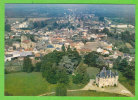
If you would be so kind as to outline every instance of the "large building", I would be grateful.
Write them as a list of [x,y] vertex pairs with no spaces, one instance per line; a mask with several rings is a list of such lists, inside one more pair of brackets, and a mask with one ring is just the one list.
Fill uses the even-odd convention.
[[25,49],[26,50],[31,48],[35,48],[36,44],[37,43],[32,42],[31,40],[26,37],[28,36],[21,36],[21,47]]
[[113,72],[110,70],[106,70],[106,69],[104,66],[100,73],[99,72],[96,76],[96,83],[98,86],[99,87],[113,86],[117,85],[118,83],[118,79],[119,77],[117,72]]

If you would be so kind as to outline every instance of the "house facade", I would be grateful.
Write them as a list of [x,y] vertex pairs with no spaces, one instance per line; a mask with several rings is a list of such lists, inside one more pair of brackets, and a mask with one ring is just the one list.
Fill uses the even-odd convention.
[[99,72],[96,76],[96,83],[98,86],[99,87],[113,86],[118,85],[118,79],[119,77],[117,72],[113,72],[110,70],[106,70],[106,69],[104,66],[100,73]]

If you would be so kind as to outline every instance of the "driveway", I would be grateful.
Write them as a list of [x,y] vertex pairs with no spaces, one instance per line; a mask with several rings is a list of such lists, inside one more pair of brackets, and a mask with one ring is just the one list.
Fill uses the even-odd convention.
[[97,87],[97,86],[93,84],[94,80],[95,79],[91,79],[90,82],[83,88],[79,90],[93,90],[100,91],[104,92],[115,93],[128,96],[134,97],[134,95],[120,83],[117,83],[119,84],[115,87],[107,87],[103,88]]
[[[119,94],[131,97],[134,97],[134,95],[120,83],[117,83],[119,84],[115,87],[107,87],[103,88],[97,87],[97,86],[93,84],[94,80],[95,79],[90,79],[90,81],[85,87],[81,89],[67,90],[68,91],[74,91],[87,90],[94,90],[102,92],[116,93]],[[55,92],[51,92],[49,93],[45,93],[38,96],[44,96],[52,94],[56,93]]]

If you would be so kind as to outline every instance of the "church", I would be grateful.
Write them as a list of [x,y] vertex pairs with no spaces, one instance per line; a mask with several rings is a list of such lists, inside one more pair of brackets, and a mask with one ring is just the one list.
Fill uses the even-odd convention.
[[104,66],[100,73],[99,72],[96,76],[96,83],[98,87],[102,87],[113,86],[117,86],[118,82],[118,80],[119,76],[117,71],[115,72],[110,71],[112,70],[106,70],[106,69]]

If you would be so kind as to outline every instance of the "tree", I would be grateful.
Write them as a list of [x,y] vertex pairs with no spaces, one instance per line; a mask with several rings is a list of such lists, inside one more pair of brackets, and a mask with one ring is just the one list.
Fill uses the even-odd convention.
[[82,74],[75,74],[77,75],[73,76],[73,83],[78,84],[82,82],[83,78]]
[[41,66],[41,62],[37,62],[39,63],[36,63],[34,71],[39,72],[40,72]]
[[65,69],[66,68],[64,68],[60,66],[59,67],[57,71],[58,83],[67,85],[69,82],[69,78],[67,73]]
[[96,65],[96,60],[99,56],[100,55],[96,52],[94,51],[92,52],[91,52],[84,56],[85,60],[84,58],[84,63],[88,65],[89,66],[96,66],[97,64]]
[[94,40],[94,38],[90,38],[90,42],[93,42]]
[[123,74],[123,75],[129,79],[134,80],[135,78],[135,62],[133,61],[123,70],[125,70]]
[[23,63],[23,70],[24,72],[28,72],[28,73],[33,71],[33,67],[31,59],[29,57],[25,57]]
[[65,52],[66,50],[64,44],[62,46],[62,51]]
[[121,61],[121,56],[119,56],[113,63],[113,67],[114,69],[118,69],[118,67]]
[[85,44],[87,44],[85,43],[89,41],[85,39],[82,39],[82,42]]
[[122,48],[122,47],[118,50],[121,52],[126,53],[130,53],[130,52],[129,48],[126,47]]
[[111,37],[114,35],[111,33],[110,33],[109,29],[105,28],[101,31]]
[[130,40],[130,36],[131,38],[130,33],[129,31],[124,31],[126,32],[122,32],[121,35],[121,39],[126,42],[129,42]]
[[6,69],[5,67],[5,74],[8,74],[9,73]]
[[65,85],[66,84],[58,84],[56,88],[56,96],[66,96],[67,94],[67,89]]
[[125,70],[126,67],[127,69],[128,65],[127,59],[124,58],[120,63],[118,69],[122,72],[126,71]]
[[10,32],[11,32],[11,26],[9,24],[5,24],[5,31]]
[[77,51],[75,47],[74,50],[71,50],[65,54],[71,59],[72,63],[76,64],[73,66],[76,68],[80,62],[81,61],[81,57]]
[[73,83],[78,84],[80,83],[85,84],[89,82],[89,75],[87,73],[87,69],[86,71],[87,67],[86,66],[80,65],[77,69],[77,73],[74,77],[73,75]]
[[48,82],[52,84],[56,84],[58,81],[59,77],[58,72],[59,74],[58,69],[59,71],[58,66],[58,65],[60,61],[65,54],[64,52],[56,51],[56,50],[46,55],[42,58],[41,65],[41,69],[42,75]]
[[47,72],[47,76],[45,77],[48,82],[52,84],[56,84],[58,80],[57,69],[58,71],[58,69],[54,64],[50,69],[45,72]]
[[45,65],[41,68],[43,69],[43,67],[47,67],[47,64],[50,63],[51,65],[50,65],[51,67],[54,62],[55,63],[58,65],[58,64],[62,58],[65,54],[65,52],[58,51],[54,50],[54,51],[45,55],[42,59],[42,64],[43,64]]
[[70,47],[70,45],[68,45],[67,52],[71,52],[72,51]]
[[39,28],[39,29],[44,27],[48,25],[47,24],[46,22],[48,21],[45,20],[43,21],[36,21],[32,23],[32,28]]
[[99,56],[96,60],[96,64],[98,68],[100,68],[101,71],[104,65],[105,68],[106,67],[107,67],[105,64],[105,62],[103,58]]
[[27,36],[31,38],[29,39],[33,42],[37,42],[35,41],[35,37],[36,36],[32,35]]
[[67,73],[71,74],[74,70],[74,65],[75,65],[71,60],[71,58],[70,60],[68,56],[63,56],[63,57],[60,62],[59,65],[60,66],[65,68],[67,72]]

